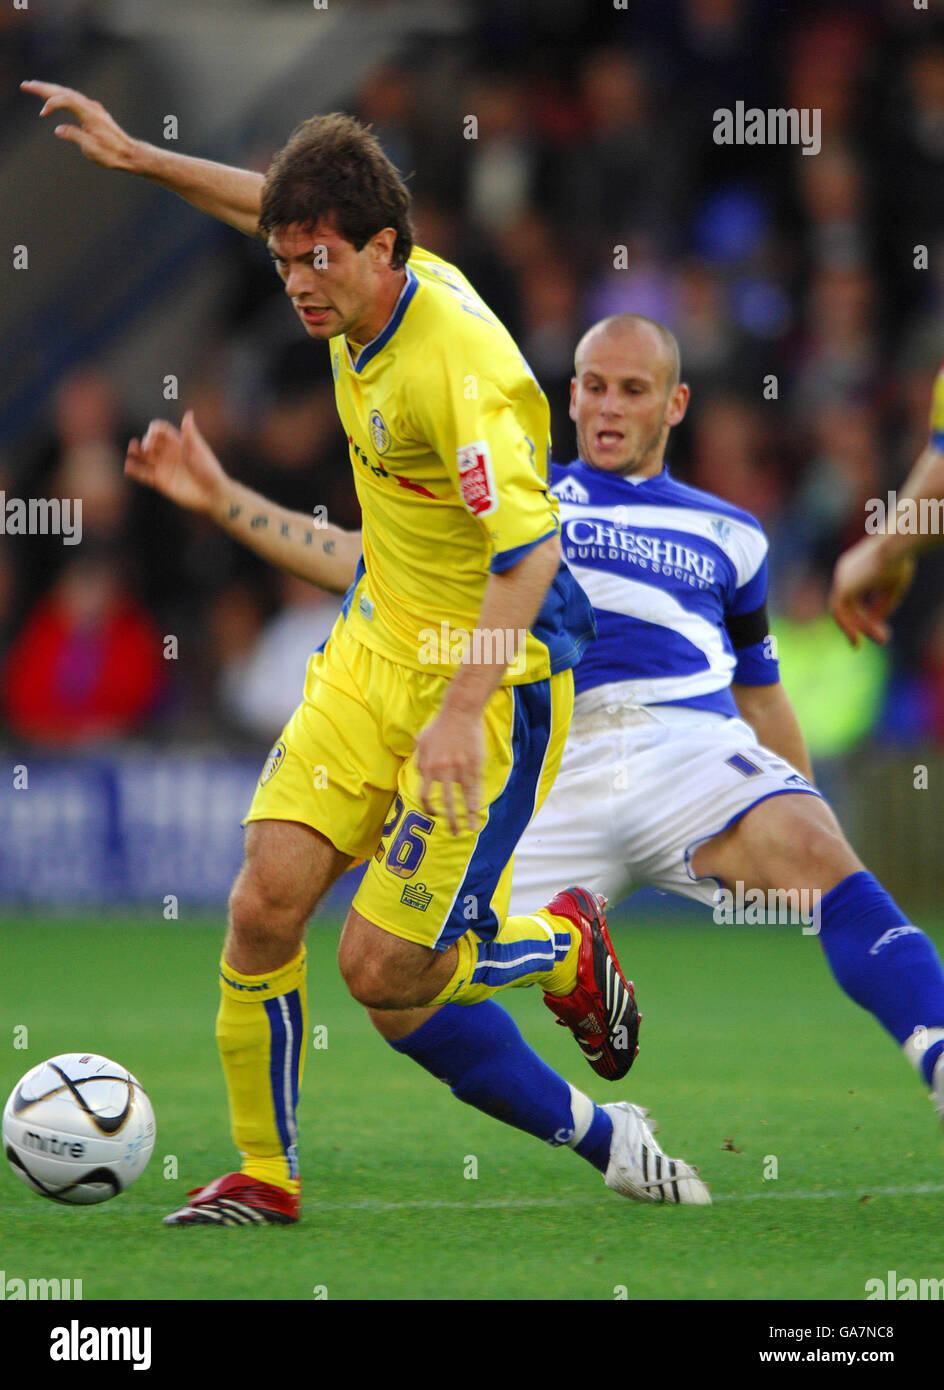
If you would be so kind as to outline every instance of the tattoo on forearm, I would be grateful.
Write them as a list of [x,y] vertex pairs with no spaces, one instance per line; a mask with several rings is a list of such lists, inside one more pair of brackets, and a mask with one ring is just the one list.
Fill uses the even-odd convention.
[[[258,513],[250,519],[250,526],[253,530],[267,527],[270,519],[266,513]],[[279,536],[283,538],[292,539],[292,521],[278,521]],[[231,504],[228,513],[229,520],[234,520],[243,512],[242,504]],[[322,543],[323,554],[334,555],[336,550],[336,542],[332,540],[327,540]],[[304,530],[302,543],[307,547],[312,545],[314,541],[314,533],[310,530]]]

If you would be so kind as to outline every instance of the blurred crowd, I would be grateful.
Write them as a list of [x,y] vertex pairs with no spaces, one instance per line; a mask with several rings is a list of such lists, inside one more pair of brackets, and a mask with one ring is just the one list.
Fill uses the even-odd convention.
[[[672,472],[754,513],[771,540],[771,602],[786,682],[817,756],[847,751],[866,739],[944,741],[944,560],[929,556],[900,614],[891,650],[852,653],[824,612],[833,560],[863,530],[866,501],[899,486],[925,441],[931,383],[944,348],[944,37],[932,24],[895,23],[900,4],[773,6],[748,0],[666,0],[666,4],[480,3],[469,35],[415,46],[351,93],[348,108],[371,124],[413,190],[418,243],[458,263],[516,337],[552,403],[554,458],[564,463],[576,453],[567,407],[574,343],[595,319],[629,309],[660,319],[676,331],[693,403],[669,445]],[[51,747],[140,733],[273,739],[298,698],[306,658],[329,630],[338,600],[269,570],[214,529],[122,480],[123,445],[142,423],[127,420],[104,371],[88,362],[64,377],[50,406],[48,439],[5,463],[0,479],[8,494],[83,498],[83,543],[71,549],[48,537],[24,547],[0,540],[0,702],[8,731]],[[221,231],[231,282],[225,315],[207,326],[204,376],[183,398],[230,471],[280,502],[305,511],[326,502],[333,520],[354,527],[359,520],[324,347],[301,339],[263,247]],[[822,151],[715,145],[713,111],[742,99],[748,105],[820,109]]]

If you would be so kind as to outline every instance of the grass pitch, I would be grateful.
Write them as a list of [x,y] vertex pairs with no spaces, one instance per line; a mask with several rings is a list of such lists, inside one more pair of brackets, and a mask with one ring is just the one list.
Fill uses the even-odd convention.
[[[7,1278],[82,1278],[84,1299],[514,1299],[863,1299],[869,1278],[944,1276],[939,1228],[944,1204],[944,1144],[923,1090],[889,1038],[834,986],[817,942],[796,929],[632,923],[613,927],[614,944],[637,986],[643,1016],[642,1050],[628,1079],[609,1087],[591,1074],[566,1030],[555,1028],[535,989],[503,994],[529,1041],[564,1075],[599,1100],[628,1098],[652,1107],[666,1151],[696,1163],[715,1196],[712,1208],[648,1208],[608,1193],[599,1174],[567,1149],[553,1150],[458,1103],[442,1085],[384,1044],[346,993],[335,964],[337,925],[316,925],[309,934],[310,1033],[300,1113],[304,1218],[296,1228],[164,1229],[160,1220],[192,1188],[235,1166],[213,1033],[220,927],[126,921],[104,924],[33,921],[0,923],[3,994],[0,1010],[0,1089],[4,1098],[21,1074],[48,1055],[81,1049],[102,1053],[131,1068],[149,1092],[157,1115],[157,1142],[149,1169],[127,1194],[95,1208],[68,1208],[30,1194],[4,1163],[0,1175],[0,1264]],[[15,1028],[28,1028],[28,1050],[14,1048]]]

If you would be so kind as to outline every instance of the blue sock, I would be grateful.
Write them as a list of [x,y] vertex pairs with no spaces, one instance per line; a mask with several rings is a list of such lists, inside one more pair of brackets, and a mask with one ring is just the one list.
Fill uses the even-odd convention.
[[[936,1030],[944,1027],[944,970],[933,944],[922,931],[910,924],[894,901],[870,873],[858,872],[845,879],[823,896],[820,906],[820,942],[838,984],[855,1002],[873,1014],[901,1045],[920,1027]],[[944,1042],[935,1041],[920,1059],[921,1071],[928,1084]]]
[[491,999],[471,1005],[447,1004],[410,1036],[390,1044],[394,1049],[409,1056],[436,1077],[446,1082],[455,1096],[487,1114],[539,1138],[553,1146],[568,1145],[604,1173],[607,1166],[613,1125],[607,1113],[562,1079],[528,1046],[510,1015]]

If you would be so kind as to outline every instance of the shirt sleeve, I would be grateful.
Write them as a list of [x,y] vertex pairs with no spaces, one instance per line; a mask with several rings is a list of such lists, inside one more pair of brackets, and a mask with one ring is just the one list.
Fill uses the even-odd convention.
[[776,684],[780,678],[775,639],[770,635],[766,603],[768,582],[768,568],[766,554],[753,574],[738,587],[725,613],[725,624],[736,658],[736,666],[731,680],[736,684],[757,686]]

